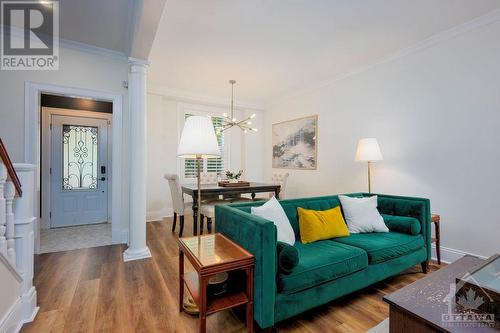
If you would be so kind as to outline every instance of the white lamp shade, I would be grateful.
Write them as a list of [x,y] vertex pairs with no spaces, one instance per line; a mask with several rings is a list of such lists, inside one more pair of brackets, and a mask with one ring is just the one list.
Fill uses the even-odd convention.
[[204,158],[214,158],[220,156],[220,151],[212,122],[209,117],[199,116],[191,116],[186,119],[177,152],[178,157],[191,158],[199,157]]
[[383,158],[376,138],[365,138],[359,140],[357,146],[355,158],[355,161],[363,162],[368,161],[376,161],[383,160]]

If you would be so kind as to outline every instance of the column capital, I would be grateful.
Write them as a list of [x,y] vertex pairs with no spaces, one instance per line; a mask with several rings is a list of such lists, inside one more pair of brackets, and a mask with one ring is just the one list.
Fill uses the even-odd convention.
[[149,66],[149,61],[142,59],[131,57],[128,58],[128,63],[130,72],[144,72],[144,74]]

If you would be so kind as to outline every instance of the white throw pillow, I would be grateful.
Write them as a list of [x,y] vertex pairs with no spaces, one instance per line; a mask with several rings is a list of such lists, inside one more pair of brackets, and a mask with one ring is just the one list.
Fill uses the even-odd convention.
[[350,233],[388,232],[389,231],[382,218],[377,208],[378,203],[378,199],[376,195],[374,196],[362,198],[355,198],[342,195],[338,195],[340,200],[344,214],[345,219]]
[[251,207],[251,213],[271,221],[274,223],[277,229],[277,240],[288,244],[293,246],[295,242],[295,236],[294,231],[282,207],[274,196],[261,206],[257,207]]

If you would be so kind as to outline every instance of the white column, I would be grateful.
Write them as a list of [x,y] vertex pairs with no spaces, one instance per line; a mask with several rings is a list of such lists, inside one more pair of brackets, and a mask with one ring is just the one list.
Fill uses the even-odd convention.
[[146,133],[146,78],[148,63],[143,60],[133,58],[129,58],[129,73],[128,78],[130,125],[129,147],[130,161],[130,187],[129,191],[130,195],[129,212],[130,216],[129,235],[129,247],[123,254],[124,261],[134,260],[151,257],[150,251],[146,244]]
[[36,214],[36,191],[35,176],[36,166],[31,164],[18,163],[14,163],[14,167],[21,183],[22,193],[22,197],[16,197],[13,204],[16,245],[16,252],[17,270],[23,279],[21,291],[21,298],[22,320],[27,322],[32,321],[38,310],[36,303],[36,290],[33,285],[34,265],[34,230],[38,228]]

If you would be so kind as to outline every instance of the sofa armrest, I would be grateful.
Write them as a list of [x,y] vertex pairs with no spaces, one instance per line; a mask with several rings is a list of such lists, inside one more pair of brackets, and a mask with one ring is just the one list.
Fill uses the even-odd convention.
[[389,230],[407,234],[412,235],[416,235],[421,234],[421,230],[422,231],[420,222],[417,218],[413,217],[403,216],[397,216],[393,215],[381,214],[383,218],[384,222],[389,229]]
[[275,225],[270,221],[227,205],[215,205],[216,227],[216,231],[222,233],[254,255],[255,259],[254,280],[254,318],[261,328],[267,328],[274,325],[274,309],[276,293],[276,281],[277,265],[276,261],[277,233]]
[[[381,214],[411,217],[415,218],[420,222],[421,230],[420,232],[423,236],[425,241],[427,253],[427,260],[430,260],[431,256],[431,211],[429,199],[413,197],[397,196],[380,194],[376,194],[378,197],[378,208]],[[363,194],[367,196],[370,194]]]

